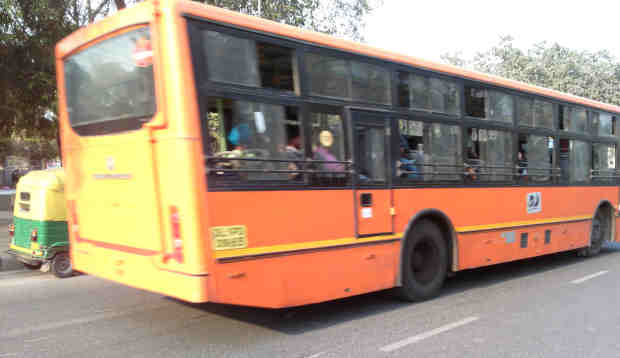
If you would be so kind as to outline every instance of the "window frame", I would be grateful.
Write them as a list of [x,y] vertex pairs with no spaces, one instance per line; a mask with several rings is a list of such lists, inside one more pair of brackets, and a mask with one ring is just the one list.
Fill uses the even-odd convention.
[[[187,26],[191,51],[189,55],[192,60],[194,74],[197,90],[205,89],[210,90],[217,88],[227,88],[234,92],[247,92],[249,94],[264,94],[270,96],[300,98],[301,94],[302,71],[300,61],[300,51],[302,45],[292,40],[275,36],[218,24],[207,20],[191,16],[186,16],[187,20]],[[201,41],[201,36],[203,31],[215,31],[229,36],[270,44],[275,46],[289,48],[292,53],[293,89],[292,91],[260,86],[253,86],[209,79],[209,64],[205,55],[204,41]],[[259,64],[257,61],[257,69],[260,73]]]
[[[555,98],[488,83],[457,75],[432,71],[410,64],[391,61],[357,54],[352,51],[341,50],[322,45],[300,41],[275,34],[264,33],[232,25],[219,24],[202,18],[185,15],[188,20],[188,32],[193,29],[218,31],[235,36],[291,48],[296,62],[296,93],[260,87],[247,87],[205,80],[207,70],[206,66],[195,66],[194,74],[199,105],[202,110],[202,97],[205,93],[212,97],[222,97],[282,105],[297,105],[304,134],[304,154],[306,158],[312,150],[307,148],[311,144],[307,137],[309,122],[308,108],[316,107],[332,108],[330,113],[339,114],[343,120],[346,139],[345,150],[349,161],[352,151],[350,121],[347,117],[347,108],[352,107],[374,111],[389,111],[387,116],[392,118],[390,126],[392,133],[398,133],[398,119],[414,120],[460,126],[462,138],[461,158],[465,161],[467,129],[472,127],[484,129],[508,131],[512,133],[513,147],[513,163],[517,162],[518,138],[521,133],[530,135],[547,136],[554,138],[554,158],[553,169],[557,169],[559,165],[560,140],[565,139],[585,141],[589,144],[591,153],[593,142],[620,143],[620,112],[614,112]],[[309,74],[306,69],[305,56],[308,52],[349,61],[355,61],[380,67],[387,72],[390,83],[389,94],[391,99],[390,104],[382,104],[356,101],[352,99],[314,95],[309,92]],[[398,94],[398,72],[403,72],[425,77],[429,82],[431,77],[454,83],[457,87],[460,104],[458,115],[400,106]],[[494,91],[511,96],[513,101],[513,118],[511,123],[489,119],[483,119],[466,115],[466,101],[465,90],[468,86]],[[519,121],[518,101],[523,97],[531,100],[534,112],[536,100],[551,103],[553,109],[553,128],[523,126]],[[582,133],[561,130],[559,124],[561,106],[576,107],[586,111],[586,131]],[[591,132],[589,111],[605,112],[616,118],[612,123],[612,136],[596,136]],[[530,185],[513,181],[485,182],[471,184],[453,181],[447,182],[421,182],[414,186],[489,186]],[[538,186],[556,185],[567,186],[600,185],[594,182],[586,183],[567,183],[560,180],[536,184]],[[190,36],[191,57],[195,62],[197,57],[203,56],[202,51],[195,51],[196,36]],[[398,143],[392,134],[391,153],[393,158],[398,152]],[[250,189],[265,190],[271,189],[252,185]],[[620,150],[616,150],[616,162],[620,162]],[[308,184],[305,189],[322,189]],[[490,100],[488,94],[484,100]],[[395,181],[396,186],[403,185]],[[592,163],[592,152],[589,161]]]

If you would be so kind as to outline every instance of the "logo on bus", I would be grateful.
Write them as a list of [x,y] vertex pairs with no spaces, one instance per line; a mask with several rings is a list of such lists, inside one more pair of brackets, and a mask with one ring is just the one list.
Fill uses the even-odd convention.
[[528,214],[541,212],[542,208],[542,197],[540,192],[536,192],[532,193],[528,193],[526,198],[526,202],[527,212]]

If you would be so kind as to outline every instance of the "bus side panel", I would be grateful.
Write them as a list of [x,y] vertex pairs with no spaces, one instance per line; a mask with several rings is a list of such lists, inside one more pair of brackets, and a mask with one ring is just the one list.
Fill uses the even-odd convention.
[[395,283],[396,267],[394,259],[400,250],[400,241],[387,243],[359,246],[351,248],[334,248],[311,252],[264,258],[260,258],[219,264],[215,266],[216,294],[209,298],[215,302],[275,308],[303,305],[346,297],[393,287]]
[[214,227],[221,226],[246,225],[247,239],[249,248],[347,238],[355,237],[354,226],[353,195],[350,190],[299,190],[297,191],[266,191],[212,192],[208,194],[208,203],[210,223]]
[[[395,189],[394,194],[396,212],[395,221],[396,232],[402,232],[411,219],[422,210],[433,208],[440,210],[449,218],[458,234],[458,257],[468,263],[458,262],[458,269],[469,268],[487,265],[586,246],[588,242],[592,216],[601,201],[607,200],[617,207],[617,187],[511,187],[509,188],[443,188]],[[500,234],[515,231],[514,245],[520,245],[521,233],[528,233],[529,248],[513,250],[510,245],[492,254],[484,255],[485,251],[484,247],[494,247],[507,239]],[[539,210],[531,210],[528,214],[527,199],[529,193],[540,193],[541,200]],[[544,229],[552,229],[552,244],[547,248],[542,249],[532,242],[544,240]],[[557,240],[568,240],[559,244],[555,246]]]
[[[464,233],[458,235],[459,259],[459,269],[467,269],[522,259],[574,249],[588,245],[591,221],[580,222],[513,229],[496,230],[476,233]],[[544,239],[549,235],[548,242]]]

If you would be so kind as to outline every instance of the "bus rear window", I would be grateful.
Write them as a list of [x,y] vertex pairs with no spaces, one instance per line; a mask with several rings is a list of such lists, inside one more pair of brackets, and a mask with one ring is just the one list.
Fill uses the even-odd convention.
[[71,125],[79,135],[100,135],[138,129],[153,116],[156,110],[151,48],[149,28],[142,27],[102,41],[83,50],[65,60],[64,67],[67,109]]

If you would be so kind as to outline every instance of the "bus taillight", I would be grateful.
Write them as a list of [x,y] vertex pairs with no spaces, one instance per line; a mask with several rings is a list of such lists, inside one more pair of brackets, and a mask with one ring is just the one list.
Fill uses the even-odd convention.
[[170,224],[171,222],[172,243],[173,253],[169,256],[177,261],[177,262],[182,263],[183,261],[183,245],[181,237],[180,223],[180,219],[177,206],[170,206]]

